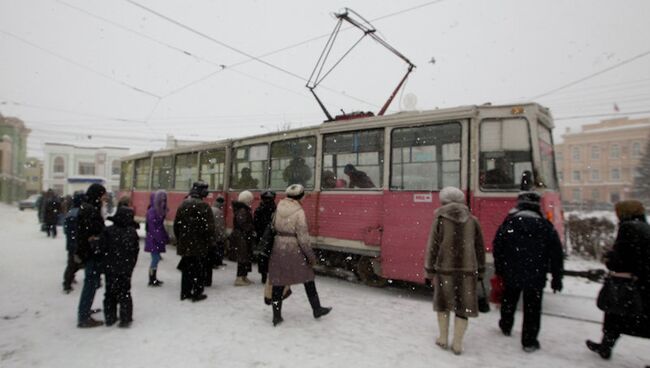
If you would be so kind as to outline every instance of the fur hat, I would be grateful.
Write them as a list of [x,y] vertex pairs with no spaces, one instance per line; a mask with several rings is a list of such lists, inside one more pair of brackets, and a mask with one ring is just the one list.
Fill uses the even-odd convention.
[[304,188],[302,185],[298,184],[293,184],[286,188],[285,192],[288,197],[293,197],[291,198],[300,197],[305,194],[304,193]]
[[463,192],[459,189],[454,187],[449,186],[442,189],[439,195],[442,206],[450,203],[454,203],[465,204],[465,196]]
[[631,219],[637,217],[645,217],[645,209],[642,203],[636,200],[624,200],[616,203],[615,208],[617,216],[620,220]]
[[250,191],[246,190],[240,193],[238,197],[238,201],[243,203],[247,205],[248,206],[250,206],[253,201],[254,196],[253,195]]
[[271,190],[267,191],[266,191],[261,194],[261,198],[264,199],[275,199],[276,195],[277,194],[273,191],[269,191]]
[[520,203],[527,203],[540,205],[541,197],[540,193],[533,191],[523,191],[518,194],[517,201]]

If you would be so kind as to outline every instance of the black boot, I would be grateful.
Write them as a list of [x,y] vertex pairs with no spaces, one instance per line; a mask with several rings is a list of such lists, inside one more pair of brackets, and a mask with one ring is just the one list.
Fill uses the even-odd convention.
[[603,359],[608,360],[611,358],[612,349],[617,339],[610,335],[604,333],[601,343],[597,343],[593,341],[589,340],[586,341],[586,344],[589,350],[593,351],[599,354]]
[[163,282],[157,279],[157,269],[150,269],[149,272],[149,281],[148,286],[157,287],[162,286]]
[[308,298],[313,311],[313,316],[317,319],[329,313],[333,309],[330,307],[323,307],[321,306],[318,294],[316,290],[315,284],[312,280],[312,282],[304,283]]
[[283,322],[283,319],[281,315],[282,304],[282,300],[278,301],[274,301],[272,304],[273,314],[273,325],[274,327],[278,325]]

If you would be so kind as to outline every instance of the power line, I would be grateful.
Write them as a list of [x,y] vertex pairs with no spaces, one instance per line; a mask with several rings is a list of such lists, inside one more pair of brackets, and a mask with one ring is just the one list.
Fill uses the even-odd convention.
[[0,101],[0,105],[6,105],[10,104],[14,105],[28,108],[46,110],[60,112],[70,114],[95,118],[101,120],[111,120],[124,122],[137,123],[145,123],[145,121],[133,119],[107,116],[104,116],[82,112],[78,112],[74,111],[57,108],[49,107],[33,104],[14,101],[8,100]]
[[650,110],[644,110],[642,111],[619,112],[617,113],[595,114],[585,115],[563,116],[554,118],[555,121],[563,120],[567,120],[587,118],[602,117],[606,117],[632,115],[646,114],[650,114]]
[[559,87],[543,93],[533,97],[529,98],[529,100],[535,100],[540,98],[554,93],[567,88],[585,81],[597,76],[618,68],[622,66],[632,62],[636,60],[650,55],[650,50],[639,54],[606,68],[571,82]]
[[96,75],[100,76],[113,82],[145,95],[147,95],[151,97],[160,98],[159,96],[153,93],[127,83],[119,80],[109,75],[95,70],[77,62],[67,57],[58,54],[34,43],[16,35],[10,32],[0,29],[0,33],[4,34],[26,44],[43,52],[51,56],[55,57],[68,63],[76,66],[80,68]]

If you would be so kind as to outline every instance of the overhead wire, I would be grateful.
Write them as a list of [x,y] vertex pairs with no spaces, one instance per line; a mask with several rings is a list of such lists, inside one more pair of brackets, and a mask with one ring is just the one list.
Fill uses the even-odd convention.
[[629,115],[633,115],[646,114],[650,113],[650,110],[640,110],[636,111],[622,112],[615,113],[593,114],[578,115],[568,116],[562,116],[554,118],[555,121],[568,120],[588,118],[603,117],[610,117],[617,116],[617,117]]

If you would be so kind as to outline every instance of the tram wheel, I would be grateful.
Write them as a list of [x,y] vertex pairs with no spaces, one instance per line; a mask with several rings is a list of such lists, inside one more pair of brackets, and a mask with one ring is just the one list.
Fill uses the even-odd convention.
[[388,285],[388,280],[378,275],[374,271],[373,264],[373,258],[366,256],[361,256],[357,264],[357,275],[360,281],[369,286],[376,287],[384,287]]

